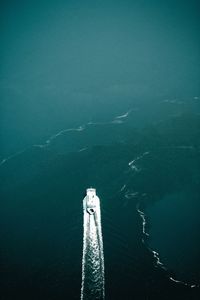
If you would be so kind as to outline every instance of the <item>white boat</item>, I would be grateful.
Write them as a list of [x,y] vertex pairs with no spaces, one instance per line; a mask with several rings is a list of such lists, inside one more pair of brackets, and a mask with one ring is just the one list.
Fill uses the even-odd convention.
[[99,207],[99,199],[96,194],[96,189],[92,188],[88,188],[86,191],[86,196],[83,201],[83,207],[85,211],[91,215],[95,213],[97,208]]

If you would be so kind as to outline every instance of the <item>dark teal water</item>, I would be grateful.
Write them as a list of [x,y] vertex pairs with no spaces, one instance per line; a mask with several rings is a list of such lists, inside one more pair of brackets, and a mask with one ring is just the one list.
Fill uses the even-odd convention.
[[[56,0],[24,1],[13,0],[0,2],[1,33],[0,68],[0,273],[0,300],[45,300],[80,299],[83,222],[82,203],[86,188],[94,186],[101,201],[105,262],[105,277],[106,300],[138,300],[199,299],[199,239],[200,145],[200,80],[199,1],[119,0],[84,1]],[[160,263],[154,249],[160,254]]]
[[151,225],[150,232],[151,237],[150,238],[149,245],[160,253],[160,257],[164,264],[174,271],[178,278],[190,282],[195,281],[195,278],[199,278],[199,230],[200,226],[199,219],[199,214],[200,206],[198,194],[195,194],[195,191],[189,190],[184,191],[184,187],[181,191],[167,195],[157,203],[152,205],[148,210],[149,221]]
[[[16,296],[22,299],[79,299],[81,281],[82,234],[82,200],[85,194],[85,189],[89,186],[95,187],[101,200],[102,210],[102,226],[104,243],[106,287],[106,299],[180,299],[198,299],[199,289],[189,285],[198,285],[199,275],[197,268],[199,248],[199,225],[197,216],[199,185],[199,140],[200,120],[197,114],[181,115],[142,129],[134,129],[134,114],[130,114],[127,118],[116,118],[124,121],[119,124],[114,123],[93,125],[86,125],[84,130],[66,132],[41,147],[34,146],[2,163],[1,168],[1,261],[1,275],[3,299],[11,299]],[[148,239],[143,232],[142,220],[137,210],[138,206],[146,212],[146,231],[151,234]],[[164,263],[165,268],[158,265],[149,245],[161,253],[160,259]],[[178,283],[171,281],[170,277],[174,278]],[[70,144],[66,143],[70,136]]]

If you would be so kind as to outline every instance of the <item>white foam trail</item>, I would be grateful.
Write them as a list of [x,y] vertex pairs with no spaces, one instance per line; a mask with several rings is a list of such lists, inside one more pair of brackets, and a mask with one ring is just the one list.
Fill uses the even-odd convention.
[[0,166],[4,164],[11,159],[16,157],[17,156],[24,153],[26,150],[30,149],[30,147],[29,147],[25,149],[17,152],[11,155],[6,158],[5,158],[0,162]]
[[54,134],[47,139],[44,144],[35,144],[32,146],[42,148],[49,146],[50,143],[58,137],[68,132],[79,132],[84,130],[85,128],[84,124],[82,127],[82,125],[77,128],[72,128],[64,129],[55,134]]
[[125,113],[126,114],[120,115],[115,117],[115,119],[122,119],[127,118],[132,111],[133,110],[130,110]]
[[105,290],[104,267],[104,262],[103,243],[101,225],[101,221],[100,204],[97,196],[98,201],[94,214],[89,214],[84,205],[83,220],[83,245],[82,268],[82,277],[81,296],[81,300],[105,300]]
[[125,184],[121,187],[120,192],[121,192],[125,190],[126,186],[126,184]]
[[56,138],[68,132],[79,132],[84,130],[85,128],[84,124],[82,127],[82,125],[77,128],[72,128],[64,129],[55,134],[54,134],[47,139],[44,143],[45,144],[34,144],[31,146],[29,146],[26,148],[11,155],[6,158],[5,158],[0,161],[0,166],[4,164],[8,161],[22,154],[33,147],[38,148],[45,148],[49,146]]
[[[149,236],[149,235],[146,231],[146,220],[144,212],[142,212],[139,208],[139,206],[137,206],[137,210],[140,216],[141,217],[143,222],[142,221],[142,226],[143,234],[147,236]],[[143,240],[142,240],[143,242],[145,241]]]
[[[139,214],[143,221],[142,224],[143,234],[147,236],[149,236],[149,235],[146,231],[146,217],[144,213],[144,212],[139,209],[139,203],[137,206],[137,210]],[[155,251],[148,247],[147,247],[153,254],[154,257],[156,261],[156,265],[161,267],[162,269],[167,270],[167,269],[161,261],[159,257],[159,253]],[[169,277],[170,280],[176,283],[178,283],[189,287],[192,288],[198,287],[200,285],[185,283],[187,282],[177,280],[172,277]],[[143,238],[142,241],[145,245],[146,244]]]
[[80,149],[79,148],[78,152],[82,152],[87,150],[88,148],[89,147],[85,147]]
[[79,126],[80,127],[74,128],[69,128],[61,130],[58,132],[52,135],[42,144],[33,144],[32,146],[28,146],[28,147],[21,151],[19,151],[7,157],[2,159],[0,162],[0,167],[8,161],[13,158],[25,152],[31,148],[31,147],[40,148],[40,149],[49,147],[52,142],[57,138],[68,132],[79,132],[84,130],[87,129],[88,126],[105,125],[112,124],[123,124],[123,121],[119,119],[128,117],[128,116],[132,110],[129,110],[128,112],[123,115],[115,117],[113,120],[106,122],[88,122],[87,124]]
[[143,158],[145,156],[149,154],[150,152],[147,151],[142,154],[143,155],[138,156],[134,159],[128,163],[128,166],[134,171],[139,172],[140,170],[136,165],[135,163],[139,160]]

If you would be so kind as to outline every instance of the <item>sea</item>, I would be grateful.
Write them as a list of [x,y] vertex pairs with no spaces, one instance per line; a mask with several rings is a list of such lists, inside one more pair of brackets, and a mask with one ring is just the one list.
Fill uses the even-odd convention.
[[2,150],[0,168],[1,191],[0,214],[0,250],[1,266],[0,271],[1,291],[0,300],[49,300],[80,299],[81,294],[83,237],[83,200],[89,187],[95,188],[101,204],[102,233],[104,249],[105,277],[105,300],[151,300],[170,299],[195,300],[200,298],[199,280],[200,250],[199,230],[200,226],[199,210],[200,174],[200,99],[197,94],[184,99],[159,98],[151,102],[135,101],[133,106],[130,102],[125,105],[110,106],[103,112],[96,115],[90,112],[81,119],[78,112],[73,115],[75,121],[66,122],[66,127],[53,128],[49,134],[24,142],[23,147]]

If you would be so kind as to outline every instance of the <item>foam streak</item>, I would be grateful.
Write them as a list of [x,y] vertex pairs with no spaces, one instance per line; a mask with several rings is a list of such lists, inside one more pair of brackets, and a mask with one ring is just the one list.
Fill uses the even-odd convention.
[[82,268],[82,279],[81,296],[81,300],[104,300],[105,296],[104,264],[103,243],[101,225],[100,205],[98,205],[94,214],[89,214],[84,208],[83,229],[83,245]]

